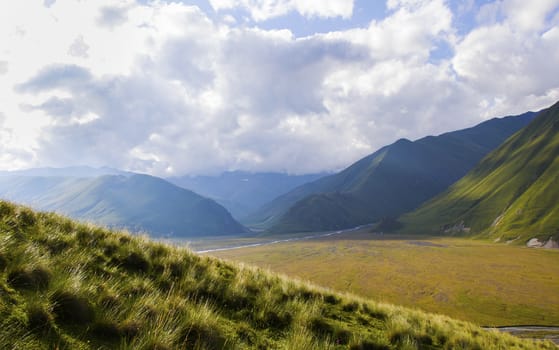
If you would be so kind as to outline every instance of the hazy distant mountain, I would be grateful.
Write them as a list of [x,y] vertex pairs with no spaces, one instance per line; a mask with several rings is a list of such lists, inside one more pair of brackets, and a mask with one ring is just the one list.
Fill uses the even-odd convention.
[[226,172],[216,176],[187,176],[168,178],[167,180],[179,186],[215,200],[229,210],[234,217],[242,220],[246,215],[255,210],[263,204],[301,185],[316,180],[326,174],[294,175],[290,175],[283,173],[254,173],[239,171],[233,172]]
[[253,226],[276,232],[311,231],[346,228],[376,221],[384,217],[394,217],[411,210],[441,192],[464,175],[481,159],[510,136],[529,123],[535,114],[530,112],[519,116],[493,119],[467,129],[423,138],[413,142],[405,139],[399,140],[393,144],[385,147],[355,163],[340,173],[325,177],[299,187],[290,192],[275,199],[250,216],[246,222]]
[[543,111],[524,129],[510,138],[498,148],[481,161],[478,165],[446,191],[425,204],[415,211],[402,217],[406,230],[410,232],[471,235],[480,234],[503,240],[517,240],[522,243],[534,236],[546,241],[551,236],[559,237],[559,102]]
[[60,212],[74,218],[87,220],[112,227],[125,227],[133,231],[146,231],[154,235],[186,236],[205,235],[220,235],[246,232],[245,228],[232,218],[227,210],[212,200],[201,196],[156,177],[134,174],[128,176],[116,175],[106,175],[98,177],[20,176],[0,176],[0,197],[29,205],[38,209]]

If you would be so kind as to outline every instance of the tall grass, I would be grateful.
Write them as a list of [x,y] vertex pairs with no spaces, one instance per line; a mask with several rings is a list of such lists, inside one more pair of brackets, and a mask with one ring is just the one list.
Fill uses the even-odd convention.
[[135,237],[125,232],[113,232],[90,225],[77,223],[51,213],[36,213],[24,207],[0,201],[0,348],[5,349],[354,349],[410,349],[465,348],[554,349],[551,343],[533,342],[482,330],[470,324],[389,305],[379,304],[349,295],[339,294],[305,283],[288,279],[260,269],[225,262],[218,259],[198,256],[187,250],[152,242],[144,237]]

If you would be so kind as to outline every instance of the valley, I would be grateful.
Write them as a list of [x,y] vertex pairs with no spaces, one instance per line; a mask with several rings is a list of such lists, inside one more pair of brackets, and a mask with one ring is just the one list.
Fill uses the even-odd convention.
[[[358,161],[337,174],[300,176],[236,172],[214,177],[186,177],[169,179],[106,168],[33,169],[0,174],[0,196],[40,209],[56,211],[77,219],[148,235],[138,239],[66,220],[51,213],[35,213],[27,208],[3,202],[0,217],[5,242],[0,245],[0,272],[6,275],[0,287],[16,302],[7,314],[28,313],[19,321],[9,320],[4,324],[22,333],[24,327],[34,332],[36,307],[45,319],[39,325],[58,332],[45,344],[61,340],[81,346],[90,341],[105,345],[121,339],[131,348],[149,340],[148,323],[140,322],[145,305],[140,301],[131,309],[108,305],[105,296],[88,292],[83,284],[79,295],[88,295],[97,316],[88,318],[86,332],[76,337],[66,325],[65,314],[56,308],[60,300],[49,296],[49,303],[36,306],[26,293],[29,283],[42,283],[39,274],[61,278],[75,274],[67,269],[72,260],[60,252],[70,250],[74,263],[87,260],[87,279],[98,284],[100,274],[110,278],[131,298],[136,293],[162,301],[171,294],[189,306],[172,321],[171,328],[180,325],[164,342],[175,348],[187,344],[210,349],[233,348],[292,348],[302,337],[310,349],[352,344],[350,349],[393,349],[470,348],[469,344],[484,344],[473,348],[508,348],[517,346],[497,331],[512,333],[522,338],[557,340],[559,320],[559,249],[527,248],[527,242],[557,242],[556,170],[558,149],[559,103],[541,112],[490,120],[474,127],[414,141],[400,140]],[[218,311],[208,313],[211,323],[186,321],[186,316],[208,305]],[[59,295],[72,289],[49,283],[35,287]],[[378,308],[385,310],[381,316],[354,300],[374,300]],[[237,219],[252,205],[262,220]],[[315,291],[291,293],[289,282]],[[32,265],[24,262],[24,255],[37,247]],[[466,330],[466,338],[455,338],[456,329]],[[265,278],[279,281],[273,292]],[[18,275],[32,274],[29,281],[19,282]],[[291,311],[290,297],[297,303],[298,311]],[[127,333],[132,324],[136,329],[133,338]],[[241,322],[257,310],[248,324]],[[316,301],[339,306],[317,306]],[[166,255],[175,255],[174,262],[167,261]],[[176,261],[190,261],[186,267]],[[481,334],[480,326],[490,330]],[[434,321],[439,330],[431,330]]]
[[81,224],[55,214],[35,212],[27,208],[0,201],[0,345],[1,349],[217,349],[309,349],[353,350],[368,349],[555,349],[554,343],[522,339],[493,330],[484,330],[475,324],[400,306],[377,302],[350,294],[337,292],[306,282],[297,281],[259,268],[194,254],[187,249],[161,244],[123,232],[110,231],[90,224]]
[[320,1],[298,0],[47,0],[0,2],[0,316],[0,350],[526,350],[559,350],[559,51],[559,0],[334,0]]
[[515,245],[496,244],[488,241],[445,237],[399,236],[374,234],[364,229],[339,235],[267,245],[209,252],[212,256],[254,265],[340,291],[354,293],[361,296],[389,303],[395,303],[431,312],[440,313],[486,326],[529,325],[559,325],[559,264],[559,249],[533,249]]

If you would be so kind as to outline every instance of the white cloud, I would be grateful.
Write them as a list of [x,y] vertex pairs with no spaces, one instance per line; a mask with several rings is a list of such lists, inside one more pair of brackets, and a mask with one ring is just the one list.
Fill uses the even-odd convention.
[[121,7],[117,6],[105,6],[100,9],[99,14],[97,18],[97,23],[102,26],[105,26],[111,28],[124,24],[128,19],[127,13],[129,9],[126,5]]
[[[485,98],[483,104],[488,107],[485,113],[505,113],[510,110],[524,108],[540,108],[543,100],[549,105],[559,98],[557,81],[555,77],[559,60],[559,23],[547,23],[545,19],[553,9],[559,7],[559,1],[541,1],[529,2],[509,1],[496,3],[493,7],[498,6],[502,12],[486,25],[476,28],[466,35],[456,46],[456,54],[453,59],[453,67],[460,78],[465,80],[467,84]],[[485,15],[488,8],[484,7],[479,11]]]
[[6,122],[7,118],[4,114],[0,112],[0,164],[9,164],[15,168],[27,165],[32,159],[32,153],[18,146],[18,139],[13,130]]
[[72,43],[68,49],[68,54],[72,56],[86,58],[90,55],[88,55],[89,46],[85,41],[83,35],[80,35],[76,37],[76,38]]
[[[76,164],[105,165],[156,174],[204,173],[235,169],[300,173],[338,169],[401,137],[413,138],[469,126],[485,118],[544,107],[559,99],[558,68],[554,63],[559,61],[559,28],[553,20],[553,7],[544,1],[524,20],[513,11],[518,2],[496,2],[495,12],[464,37],[457,37],[453,15],[445,1],[389,0],[386,18],[372,22],[366,27],[296,39],[289,30],[266,30],[235,23],[218,15],[214,21],[196,7],[173,2],[95,1],[58,0],[53,5],[12,3],[11,11],[0,11],[0,42],[6,43],[0,51],[0,94],[7,102],[0,105],[0,168],[46,165],[59,166]],[[250,5],[256,20],[296,10],[305,16],[343,17],[352,2],[251,1],[212,1],[217,10]],[[442,42],[449,47],[448,58],[433,60],[432,54]],[[479,18],[488,7],[479,8]],[[12,13],[29,13],[25,18]],[[108,8],[118,13],[108,16]]]
[[258,21],[263,21],[272,18],[284,15],[292,11],[297,12],[303,16],[308,17],[313,17],[330,18],[335,17],[350,18],[353,12],[354,0],[324,0],[320,1],[310,0],[209,0],[212,7],[216,10],[223,10],[239,8],[243,8],[249,12],[253,20]]
[[[376,60],[392,59],[404,57],[415,58],[422,60],[428,59],[430,51],[435,48],[437,40],[449,40],[451,36],[451,30],[452,14],[442,0],[428,1],[407,1],[394,1],[390,8],[394,11],[390,16],[381,21],[372,21],[367,29],[355,29],[343,32],[336,32],[325,35],[331,38],[341,38],[367,47],[371,50],[371,54]],[[408,2],[412,2],[414,6],[409,6]]]
[[9,71],[8,70],[9,65],[7,61],[0,61],[0,76],[5,74]]
[[548,15],[559,8],[559,0],[536,0],[532,1],[514,0],[499,1],[492,2],[482,5],[477,16],[479,22],[488,25],[492,25],[504,21],[518,31],[538,31],[545,27],[549,24]]
[[319,3],[321,4],[317,6],[317,2],[313,0],[294,0],[293,5],[297,12],[301,13],[304,16],[311,17],[315,16],[320,17],[335,17],[350,18],[353,12],[354,0],[324,0]]
[[553,9],[559,8],[559,0],[535,0],[531,1],[513,0],[509,0],[504,2],[503,3],[503,10],[509,21],[511,26],[524,31],[538,31],[545,27],[547,24],[546,18]]

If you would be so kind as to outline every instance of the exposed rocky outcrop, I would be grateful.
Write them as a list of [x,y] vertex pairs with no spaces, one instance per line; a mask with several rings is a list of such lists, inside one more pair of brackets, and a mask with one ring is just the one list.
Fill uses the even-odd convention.
[[555,249],[559,249],[559,244],[557,241],[553,240],[553,237],[551,237],[546,241],[541,241],[537,238],[533,238],[529,240],[526,244],[527,247],[532,248],[540,248]]

